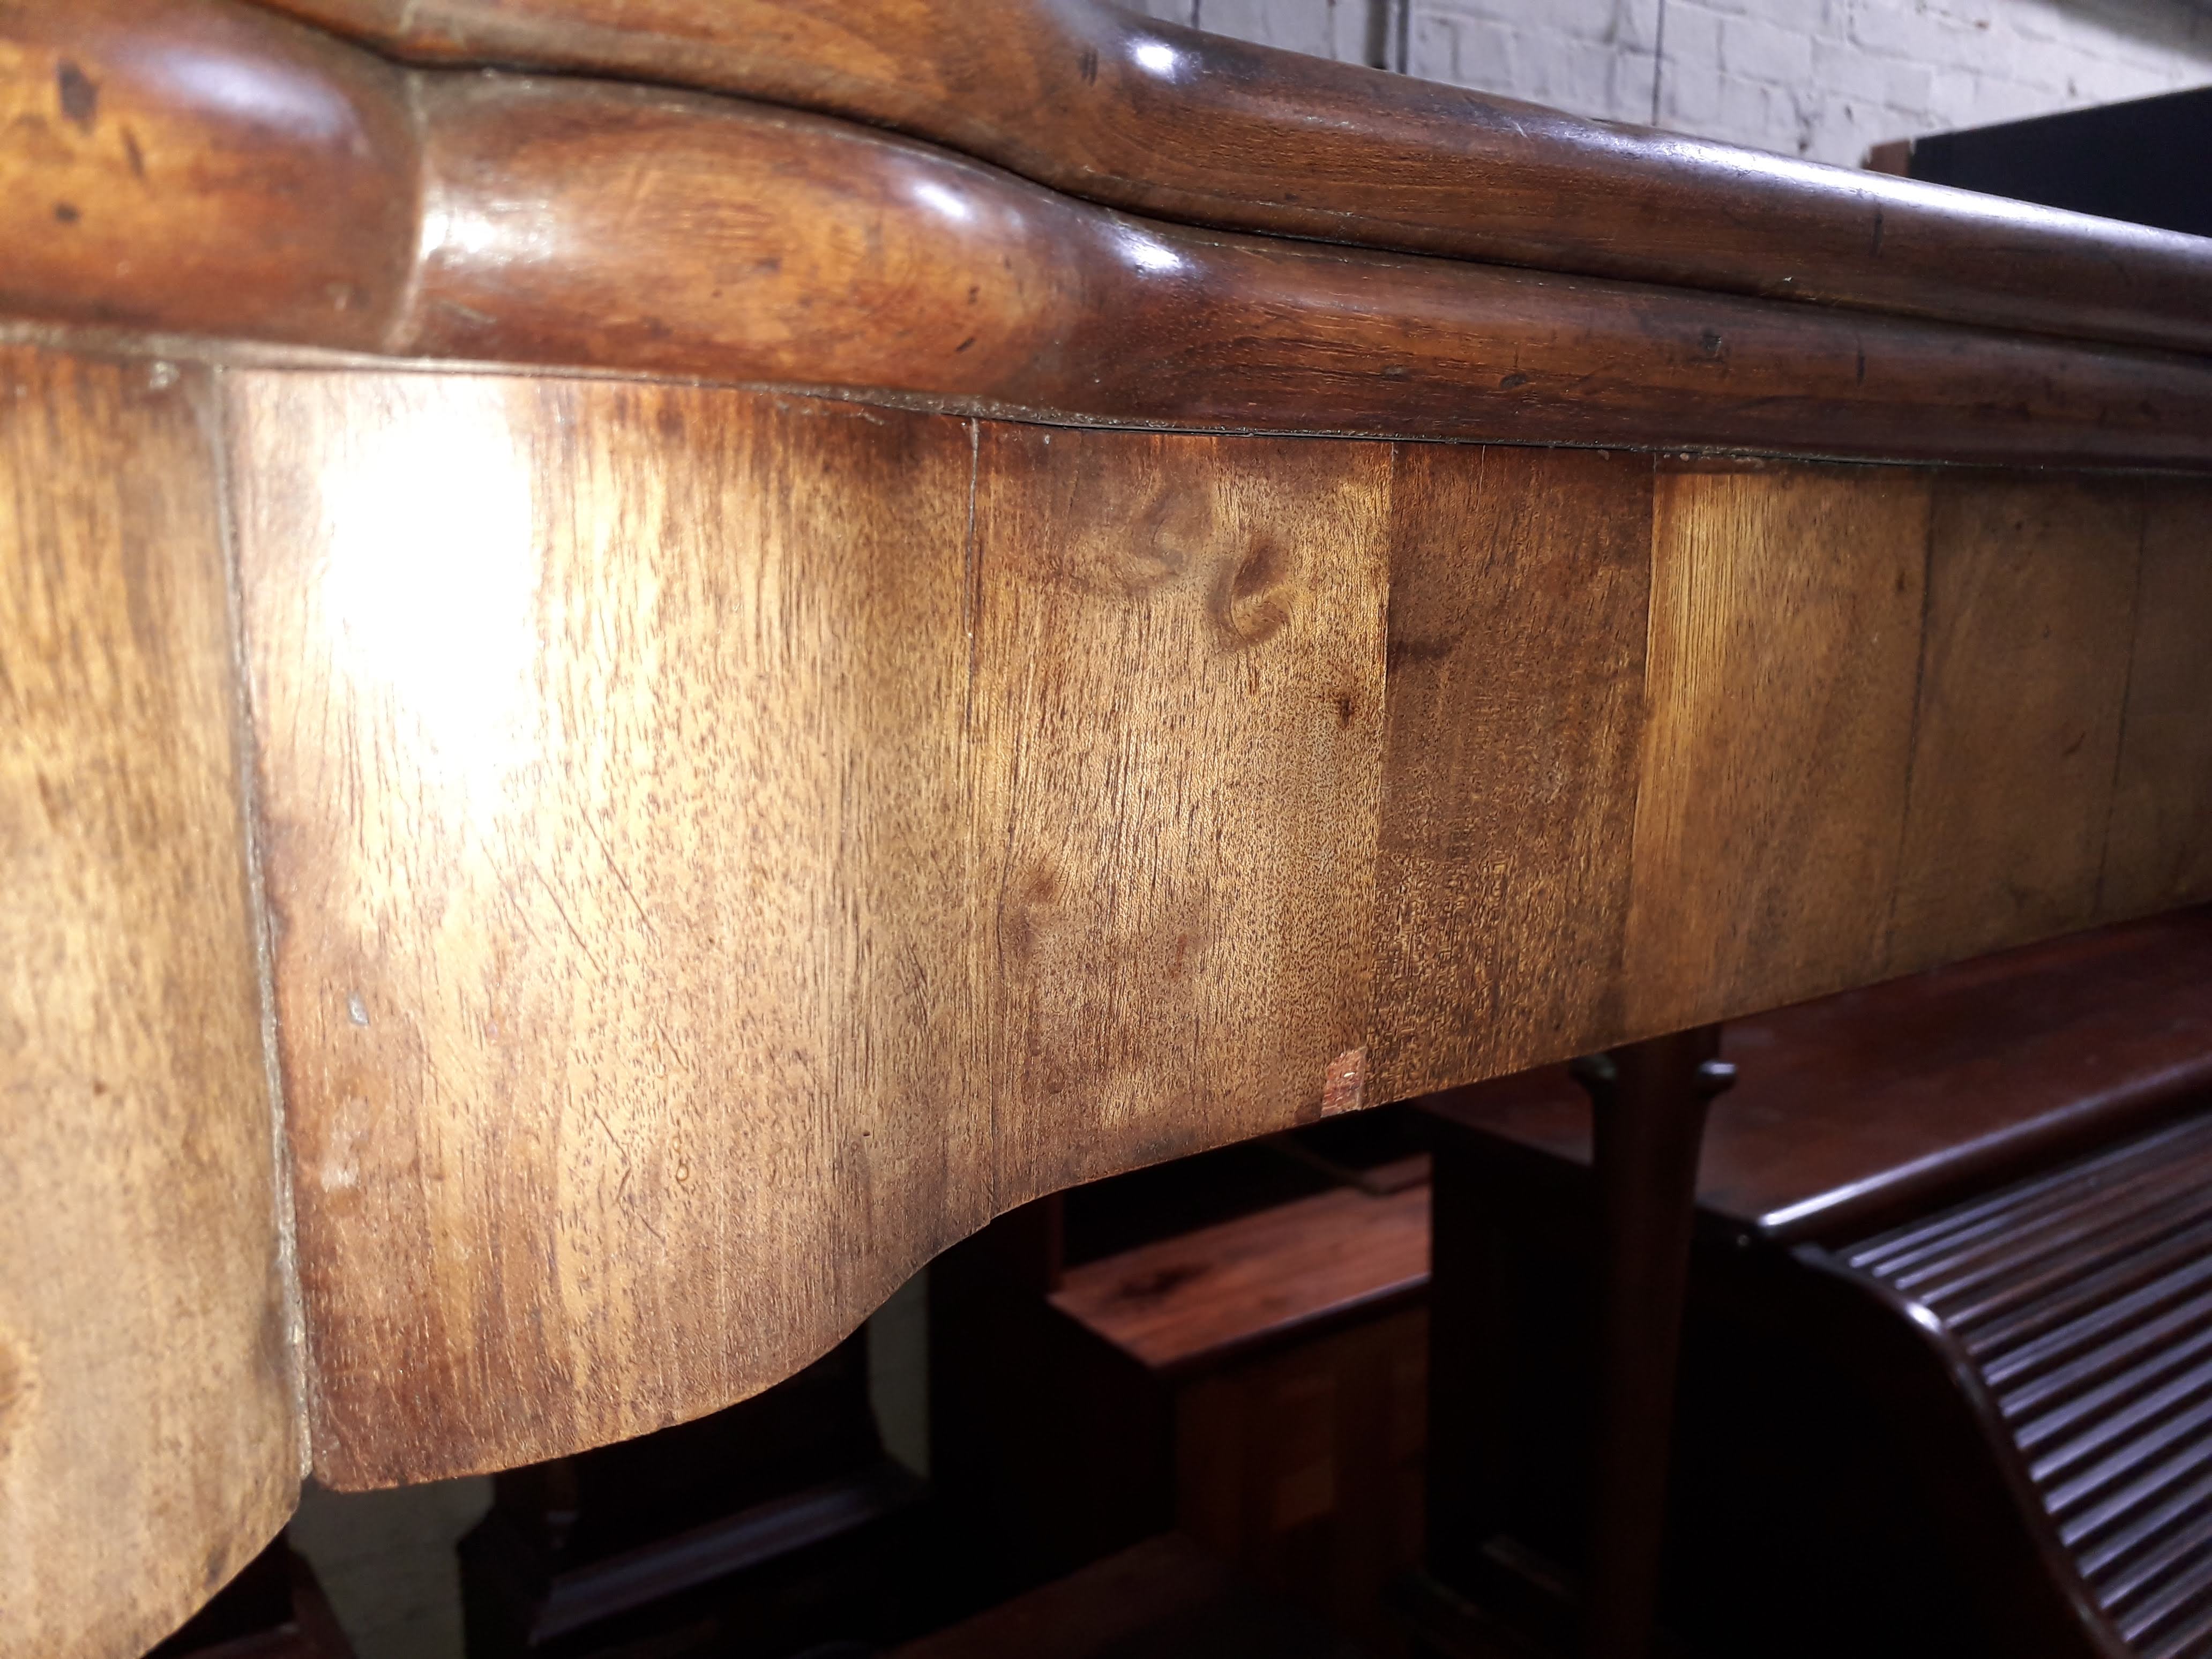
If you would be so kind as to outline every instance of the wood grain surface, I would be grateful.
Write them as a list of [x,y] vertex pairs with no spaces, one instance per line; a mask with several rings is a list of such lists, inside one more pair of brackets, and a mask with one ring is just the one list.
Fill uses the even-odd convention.
[[1158,1375],[1218,1365],[1224,1358],[1364,1311],[1372,1314],[1414,1298],[1425,1286],[1429,1266],[1430,1190],[1425,1179],[1380,1196],[1342,1187],[1142,1245],[1068,1269],[1050,1304]]
[[[97,0],[80,14],[44,4],[0,10],[0,105],[16,112],[0,154],[0,241],[22,252],[0,276],[0,317],[172,330],[422,357],[625,371],[820,392],[953,412],[1081,422],[1971,461],[2212,469],[2212,361],[1850,310],[1241,234],[1134,218],[879,129],[719,96],[586,80],[400,70],[313,31],[228,0]],[[2007,270],[2034,263],[2008,240]],[[2126,286],[2100,264],[2100,295]]]
[[710,88],[854,118],[936,141],[1074,196],[1194,224],[2203,351],[2212,347],[2212,241],[1655,131],[1579,119],[1547,108],[1212,36],[1156,21],[1114,0],[269,0],[426,63],[520,64]]
[[[2011,1175],[2128,1137],[2212,1091],[2212,906],[2200,905],[1995,954],[1732,1021],[1723,1038],[1739,1081],[1713,1103],[1700,1164],[1698,1201],[1708,1212],[1789,1243],[1859,1236],[1929,1197],[1996,1185]],[[1437,1097],[1422,1108],[1565,1160],[1589,1162],[1591,1120],[1588,1096],[1563,1067],[1547,1067]]]
[[243,825],[226,581],[205,373],[5,349],[0,351],[0,1652],[23,1659],[137,1654],[173,1628],[265,1545],[291,1510],[301,1468],[279,1240],[270,1101]]
[[1652,463],[1645,457],[1492,447],[1407,446],[1399,453],[1393,491],[1389,708],[1377,918],[1382,965],[1372,1012],[1379,1097],[1405,1096],[1517,1063],[1515,1056],[1571,1048],[1616,1025],[1644,690],[1653,510]]
[[425,75],[417,82],[427,169],[421,285],[389,340],[392,350],[433,356],[602,366],[910,398],[935,407],[1085,422],[1667,447],[1714,445],[1869,456],[2212,467],[2212,363],[1984,333],[1929,323],[1191,229],[1113,215],[961,157],[834,121],[727,100],[593,83]]
[[[701,1414],[780,1379],[836,1342],[933,1253],[1030,1196],[1161,1157],[2212,893],[2212,492],[2124,468],[2212,469],[2210,245],[1615,131],[1145,25],[1086,0],[1003,7],[706,0],[301,0],[292,8],[442,64],[541,62],[561,77],[406,67],[238,0],[0,4],[0,327],[79,349],[0,349],[0,858],[16,899],[0,909],[0,1653],[129,1654],[173,1625],[276,1528],[307,1452],[335,1486],[383,1485],[551,1457]],[[2013,465],[1991,471],[1683,459],[1714,451]],[[589,81],[576,70],[707,82],[720,93]]]
[[397,313],[413,258],[417,164],[402,72],[327,36],[240,5],[185,0],[32,0],[0,9],[0,313],[375,349]]
[[[1824,466],[1685,465],[1601,453],[1025,428],[726,390],[487,375],[187,370],[17,356],[10,421],[14,696],[25,705],[13,857],[64,905],[10,911],[17,963],[77,959],[108,976],[17,975],[32,1075],[29,1249],[65,1257],[8,1316],[13,1449],[112,1428],[103,1386],[176,1406],[140,1416],[200,1450],[131,1461],[180,1481],[215,1467],[230,1508],[137,1504],[250,1553],[288,1493],[292,1441],[229,704],[210,397],[225,410],[317,1471],[337,1486],[374,1485],[535,1460],[700,1414],[779,1378],[845,1334],[921,1262],[1000,1211],[1063,1184],[1293,1123],[2197,895],[2207,786],[2198,706],[2206,492],[2158,481]],[[58,1100],[136,1078],[134,1146],[180,1146],[189,1177],[84,1165]],[[57,1395],[81,1330],[116,1348],[152,1358]],[[118,1607],[143,1610],[182,1583],[172,1532]],[[82,779],[112,779],[125,804],[94,817]],[[84,1320],[94,1266],[112,1310]]]
[[991,1142],[963,924],[975,889],[963,811],[971,434],[958,422],[732,394],[598,383],[243,374],[232,386],[244,600],[264,783],[281,1050],[291,1118],[316,1468],[330,1484],[358,1486],[539,1459],[688,1419],[778,1381],[839,1340],[942,1246],[989,1218]]
[[2136,632],[2099,907],[2101,914],[2120,917],[2212,897],[2212,641],[2204,620],[2212,615],[2212,494],[2197,486],[2179,485],[2150,492],[2145,505],[2145,526],[2136,607]]
[[[1890,971],[1901,972],[2087,926],[2095,921],[2132,647],[2146,500],[2139,490],[2071,480],[1965,475],[1936,480],[1929,549],[1928,599],[1907,811],[1891,933]],[[2187,746],[2159,764],[2185,788]]]
[[[253,371],[230,378],[240,545],[319,1476],[345,1486],[449,1474],[562,1453],[711,1410],[776,1379],[845,1334],[918,1264],[1006,1207],[1133,1165],[2088,923],[2201,852],[2204,757],[2186,641],[2209,621],[2187,559],[2206,529],[2204,492],[2154,480],[1676,461],[1599,453],[1042,429],[734,392],[588,380]],[[2154,517],[2171,610],[2137,668],[2136,566]],[[2155,780],[2165,817],[2115,811],[2115,776]]]
[[992,896],[992,1070],[999,1206],[1360,1102],[1325,1098],[1338,1061],[1363,1074],[1381,766],[1389,447],[991,428],[978,458],[975,551],[980,588],[973,701],[983,890]]
[[1686,1026],[1716,1002],[1747,1006],[1778,982],[1806,995],[1874,978],[1883,970],[1905,817],[1929,523],[1929,476],[1907,470],[1674,465],[1661,469],[1650,548],[1652,582],[1647,691],[1623,974],[1629,1026],[1651,1032]]
[[1339,1636],[1340,1653],[1382,1652],[1403,1630],[1382,1604],[1383,1594],[1420,1560],[1428,1376],[1428,1310],[1413,1306],[1389,1311],[1196,1379],[1176,1391],[1175,1443],[1178,1527],[1219,1558],[1239,1560],[1267,1587],[1324,1616]]

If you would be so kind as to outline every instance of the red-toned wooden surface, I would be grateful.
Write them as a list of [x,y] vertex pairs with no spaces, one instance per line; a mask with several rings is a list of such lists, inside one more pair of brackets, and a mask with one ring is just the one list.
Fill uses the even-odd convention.
[[1278,1340],[1321,1320],[1402,1298],[1425,1285],[1428,1268],[1429,1189],[1419,1183],[1382,1197],[1344,1188],[1071,1268],[1049,1298],[1051,1304],[1157,1372],[1170,1373],[1194,1360],[1217,1363],[1224,1353]]
[[[2212,1085],[2212,909],[2199,908],[1990,957],[1729,1023],[1723,1051],[1738,1066],[1738,1084],[1711,1107],[1698,1202],[1712,1213],[1784,1238],[1832,1237],[1931,1191],[2112,1134]],[[1585,1160],[1589,1147],[1587,1099],[1560,1067],[1437,1097],[1434,1109],[1558,1158]]]
[[1079,197],[1195,223],[2072,335],[2203,349],[2212,345],[2212,246],[2191,238],[1656,132],[1578,119],[1547,108],[1260,47],[1160,23],[1111,0],[270,0],[426,62],[518,64],[704,87],[854,118],[936,140]]
[[[0,15],[0,96],[20,137],[0,151],[0,234],[22,252],[0,276],[0,314],[422,356],[674,374],[1060,421],[2026,463],[2212,467],[2212,362],[1840,308],[1224,232],[1123,216],[963,155],[855,125],[728,98],[594,81],[409,70],[233,0],[90,0],[64,13],[42,4]],[[2117,226],[2090,237],[2100,295],[2134,250]]]

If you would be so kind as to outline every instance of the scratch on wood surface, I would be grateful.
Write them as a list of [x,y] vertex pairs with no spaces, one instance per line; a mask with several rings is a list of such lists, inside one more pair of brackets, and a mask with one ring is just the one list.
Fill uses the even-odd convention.
[[1325,1073],[1321,1110],[1323,1116],[1358,1109],[1363,1106],[1368,1051],[1364,1046],[1344,1052],[1330,1063]]

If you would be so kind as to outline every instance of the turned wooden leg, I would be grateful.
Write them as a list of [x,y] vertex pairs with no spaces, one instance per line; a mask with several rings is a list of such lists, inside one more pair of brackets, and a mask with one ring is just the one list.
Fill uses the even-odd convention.
[[1578,1064],[1575,1069],[1594,1104],[1594,1176],[1599,1206],[1599,1316],[1593,1501],[1583,1606],[1584,1651],[1589,1659],[1645,1659],[1652,1642],[1659,1577],[1666,1480],[1699,1153],[1708,1102],[1733,1082],[1733,1069],[1718,1059],[1720,1027],[1711,1024],[1630,1045]]

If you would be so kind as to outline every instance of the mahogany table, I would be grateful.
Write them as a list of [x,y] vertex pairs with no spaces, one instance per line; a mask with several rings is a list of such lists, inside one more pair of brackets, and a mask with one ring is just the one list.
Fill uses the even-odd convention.
[[[1622,1146],[1673,1136],[1676,1172],[1618,1160],[1626,1261],[1679,1226],[1684,1121],[1645,1121],[1638,1097],[1690,1103],[1697,1027],[1844,986],[2212,896],[2212,241],[1823,168],[1219,41],[1079,0],[15,0],[0,27],[0,1654],[128,1655],[173,1628],[274,1534],[304,1474],[351,1489],[519,1465],[694,1418],[818,1356],[938,1250],[1040,1193],[1328,1114],[1624,1044]],[[1620,1307],[1640,1364],[1665,1358],[1666,1261]],[[1595,1595],[1616,1652],[1643,1639],[1633,1549]]]

